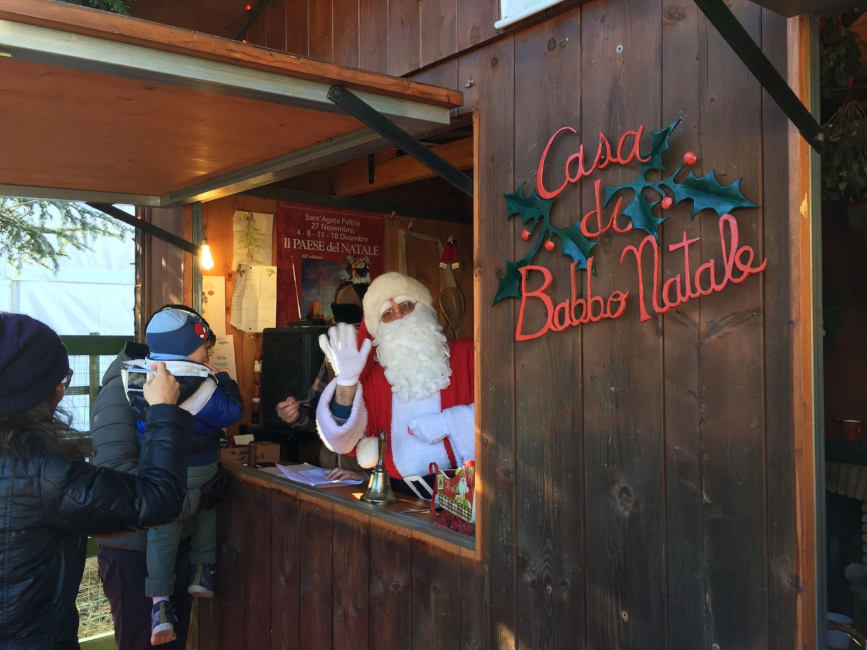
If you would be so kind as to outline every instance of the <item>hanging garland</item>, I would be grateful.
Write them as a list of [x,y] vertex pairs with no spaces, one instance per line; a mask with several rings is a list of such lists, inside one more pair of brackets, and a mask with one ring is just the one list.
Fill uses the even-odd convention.
[[830,118],[823,114],[824,123],[822,127],[827,143],[821,155],[822,177],[822,195],[825,200],[859,203],[867,196],[867,115],[860,101],[854,98],[855,81],[861,77],[861,54],[857,34],[849,27],[860,14],[857,10],[838,13],[820,20],[820,84],[824,113],[833,112]]

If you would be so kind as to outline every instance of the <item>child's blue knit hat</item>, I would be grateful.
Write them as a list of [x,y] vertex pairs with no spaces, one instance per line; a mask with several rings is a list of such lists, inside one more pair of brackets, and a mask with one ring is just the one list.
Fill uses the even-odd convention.
[[201,318],[190,312],[178,309],[169,308],[156,312],[146,327],[146,342],[152,354],[187,356],[191,354],[209,340],[211,332],[206,322]]

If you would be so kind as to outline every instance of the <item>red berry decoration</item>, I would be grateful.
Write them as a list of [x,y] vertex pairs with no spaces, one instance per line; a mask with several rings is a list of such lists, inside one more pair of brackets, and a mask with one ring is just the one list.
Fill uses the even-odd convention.
[[544,244],[544,248],[549,252],[554,250],[555,246],[554,242],[553,241],[549,239],[550,240],[546,240]]
[[521,237],[524,241],[528,240],[531,234],[529,230],[525,228],[521,233]]
[[672,206],[673,202],[673,201],[672,197],[668,196],[664,196],[661,201],[661,206],[663,210],[667,210],[668,209]]
[[697,157],[695,153],[691,151],[687,151],[683,156],[683,162],[689,165],[693,165],[697,161]]

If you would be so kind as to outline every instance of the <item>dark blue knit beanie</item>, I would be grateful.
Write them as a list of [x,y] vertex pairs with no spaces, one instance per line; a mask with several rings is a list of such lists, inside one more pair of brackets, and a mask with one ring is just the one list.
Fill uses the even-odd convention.
[[151,319],[146,328],[146,342],[152,354],[186,356],[191,354],[209,340],[211,333],[209,328],[203,319],[185,310],[171,308],[158,311]]
[[67,352],[56,332],[43,323],[27,315],[4,312],[0,312],[0,413],[12,413],[28,410],[48,398],[65,377],[70,367]]

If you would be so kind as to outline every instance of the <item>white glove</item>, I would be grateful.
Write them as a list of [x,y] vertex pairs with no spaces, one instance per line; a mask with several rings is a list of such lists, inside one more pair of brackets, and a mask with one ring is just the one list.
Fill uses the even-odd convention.
[[411,433],[420,440],[428,444],[438,443],[446,437],[452,437],[453,443],[458,439],[465,439],[469,441],[471,446],[474,439],[474,404],[450,407],[438,412],[420,416],[411,420],[408,425]]
[[423,442],[429,444],[433,444],[439,442],[445,438],[449,433],[445,419],[442,412],[438,412],[425,415],[412,419],[409,423],[409,427],[411,434]]
[[327,337],[324,333],[319,336],[319,345],[336,374],[336,381],[338,385],[353,386],[357,384],[361,373],[365,367],[371,348],[371,339],[364,338],[360,350],[357,345],[357,334],[355,328],[347,323],[339,323],[329,329]]

